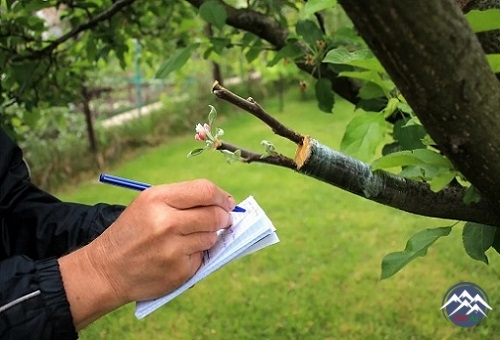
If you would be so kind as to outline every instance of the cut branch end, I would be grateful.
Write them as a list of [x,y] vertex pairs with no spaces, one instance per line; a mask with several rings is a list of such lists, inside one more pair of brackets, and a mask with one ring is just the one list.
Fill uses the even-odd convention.
[[310,138],[309,136],[304,136],[302,142],[302,143],[297,145],[296,153],[294,158],[295,162],[297,165],[297,169],[299,169],[306,163],[309,158],[311,153],[311,149]]

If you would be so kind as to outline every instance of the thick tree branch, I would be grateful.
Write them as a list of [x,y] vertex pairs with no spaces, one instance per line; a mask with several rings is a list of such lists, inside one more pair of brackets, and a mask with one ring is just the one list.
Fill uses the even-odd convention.
[[[428,184],[401,177],[385,171],[372,171],[369,165],[327,147],[316,140],[307,136],[303,136],[288,128],[271,116],[259,105],[252,99],[244,99],[218,84],[214,83],[213,93],[218,97],[248,112],[267,124],[275,133],[292,141],[298,146],[294,161],[287,158],[274,158],[258,160],[262,156],[242,149],[242,156],[248,163],[255,161],[285,167],[343,189],[370,200],[408,212],[426,216],[477,222],[491,225],[500,226],[500,214],[491,202],[484,198],[477,204],[465,205],[464,198],[466,189],[462,187],[449,187],[439,192],[433,192]],[[233,152],[240,148],[231,145],[224,142],[219,146],[219,150],[225,149]]]
[[444,153],[474,186],[493,202],[500,203],[500,139],[497,134],[500,129],[500,84],[487,62],[480,44],[453,0],[432,1],[392,0],[375,1],[365,0],[339,0],[362,36],[379,59],[393,80],[424,125],[428,132]]
[[[229,5],[223,1],[219,0],[226,10],[228,15],[226,23],[235,28],[252,33],[273,45],[278,50],[284,47],[289,33],[286,27],[281,26],[279,22],[272,20],[272,18],[266,15],[250,9],[244,8],[240,9]],[[299,68],[315,77],[319,77],[319,73],[323,77],[330,79],[332,83],[332,90],[350,102],[355,103],[358,101],[357,95],[359,90],[359,85],[349,78],[343,77],[339,77],[325,64],[320,65],[321,70],[319,70],[312,65],[307,65],[300,61],[295,62]],[[195,7],[198,8],[203,4],[204,0],[186,0]]]
[[97,26],[101,22],[111,18],[125,8],[132,4],[137,0],[118,0],[113,3],[113,5],[106,10],[98,14],[85,23],[80,25],[58,38],[52,41],[46,46],[40,50],[36,50],[30,53],[16,56],[11,59],[15,62],[26,60],[36,60],[53,52],[58,46],[82,32]]

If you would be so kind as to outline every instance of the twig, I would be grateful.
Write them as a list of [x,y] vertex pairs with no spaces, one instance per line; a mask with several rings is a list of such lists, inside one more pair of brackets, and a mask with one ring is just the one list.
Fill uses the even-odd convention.
[[254,99],[250,97],[246,100],[230,91],[215,81],[212,88],[212,93],[218,97],[233,104],[234,105],[250,113],[262,121],[270,127],[274,133],[291,141],[298,145],[302,144],[304,137],[296,132],[288,128],[265,111]]
[[54,50],[61,44],[80,33],[86,30],[94,27],[102,21],[109,19],[126,7],[129,6],[137,0],[117,0],[110,8],[103,12],[97,15],[87,22],[78,26],[72,30],[58,38],[52,41],[50,44],[39,50],[34,51],[31,53],[17,56],[11,59],[15,62],[26,60],[34,60],[51,53]]
[[251,163],[255,162],[269,164],[283,167],[295,170],[298,168],[294,160],[287,157],[281,154],[277,153],[274,155],[266,155],[257,153],[247,150],[241,148],[233,145],[226,142],[221,142],[217,149],[218,150],[226,150],[234,152],[240,149],[243,162],[247,163]]

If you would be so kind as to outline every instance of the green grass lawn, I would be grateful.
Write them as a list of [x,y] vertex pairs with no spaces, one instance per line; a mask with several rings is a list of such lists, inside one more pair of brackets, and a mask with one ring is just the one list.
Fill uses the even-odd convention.
[[[127,163],[108,171],[114,174],[152,183],[174,182],[202,177],[210,179],[233,194],[239,201],[252,194],[275,223],[281,243],[241,259],[221,269],[143,320],[134,318],[134,304],[128,305],[97,321],[81,334],[82,339],[375,339],[420,339],[493,338],[500,332],[500,292],[497,288],[500,275],[499,256],[489,250],[490,266],[471,260],[461,246],[461,224],[454,227],[451,235],[436,242],[425,258],[420,258],[392,278],[380,282],[380,263],[385,254],[404,249],[407,239],[415,232],[424,228],[450,225],[454,222],[415,216],[371,202],[286,169],[256,164],[227,164],[220,153],[208,152],[198,157],[188,159],[184,156],[194,147],[198,147],[190,131],[188,136],[176,139],[167,145],[146,151]],[[333,115],[319,113],[314,102],[294,101],[289,98],[284,112],[276,113],[278,103],[271,101],[261,103],[280,120],[302,133],[310,135],[337,149],[346,124],[352,115],[352,106],[338,101]],[[443,296],[451,286],[462,281],[471,281],[481,286],[488,293],[493,310],[487,319],[471,329],[463,329],[446,320],[440,310]],[[244,112],[233,114],[222,123],[226,141],[260,152],[260,140],[266,139],[274,142],[280,152],[293,156],[294,146],[274,135],[265,125]],[[92,181],[60,194],[63,199],[86,203],[108,202],[127,204],[138,193]],[[200,121],[205,120],[208,109],[200,114]]]

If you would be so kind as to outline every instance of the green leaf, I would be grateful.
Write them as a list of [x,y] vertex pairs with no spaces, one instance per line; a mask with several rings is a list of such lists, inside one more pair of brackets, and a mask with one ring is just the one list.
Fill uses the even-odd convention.
[[400,119],[394,123],[393,132],[393,137],[399,144],[402,150],[407,150],[422,149],[426,146],[422,143],[422,139],[426,135],[426,131],[421,125],[413,124],[408,125],[409,121],[405,122],[405,119]]
[[182,49],[177,51],[166,61],[162,65],[157,72],[155,76],[157,78],[165,78],[168,74],[181,68],[190,58],[193,51],[199,47],[200,43],[194,43]]
[[471,222],[467,222],[464,227],[462,236],[463,242],[464,247],[467,254],[472,258],[476,260],[481,261],[488,264],[488,258],[484,253],[492,246],[495,237],[495,233],[497,228],[490,226]]
[[224,130],[221,128],[217,128],[216,130],[215,139],[219,139],[218,138],[224,135]]
[[213,46],[214,51],[218,54],[221,54],[225,48],[230,47],[231,45],[231,39],[223,37],[224,38],[215,37],[213,38],[210,39],[210,40]]
[[45,8],[52,7],[55,5],[52,2],[48,1],[27,1],[23,2],[24,10],[29,13],[30,12],[36,12]]
[[225,24],[227,18],[227,14],[225,9],[223,5],[216,1],[206,1],[208,2],[203,2],[199,9],[199,13],[202,18],[209,23],[213,24],[216,28],[222,29]]
[[498,29],[500,29],[500,9],[490,9],[486,10],[472,10],[466,14],[466,18],[468,21],[473,31],[477,33],[478,32],[488,31]]
[[6,0],[6,6],[9,11],[12,9],[12,5],[16,3],[15,2],[18,0]]
[[382,262],[382,268],[381,279],[385,279],[390,277],[396,273],[404,267],[410,262],[418,257],[422,257],[426,255],[428,249],[435,241],[441,237],[449,235],[452,229],[451,227],[440,227],[436,228],[421,230],[415,234],[408,240],[404,251],[391,253],[385,256]]
[[239,149],[234,152],[232,152],[228,150],[221,150],[221,151],[224,155],[227,162],[227,163],[232,164],[233,162],[240,161],[241,159],[241,149],[240,151]]
[[213,46],[209,46],[205,51],[202,56],[205,60],[209,58],[211,54],[214,51],[214,47]]
[[415,149],[417,150],[402,151],[386,155],[378,159],[372,163],[372,169],[376,170],[411,165],[430,165],[442,168],[453,169],[453,166],[449,160],[443,156],[433,151],[426,149]]
[[34,72],[37,67],[37,65],[35,62],[31,62],[27,61],[29,62],[23,62],[18,64],[16,63],[11,64],[10,67],[13,72],[11,74],[15,80],[21,84],[27,84],[31,83],[31,82],[34,77]]
[[494,248],[500,255],[500,231],[498,230],[495,231],[495,236],[491,247]]
[[202,154],[205,149],[203,148],[196,148],[198,149],[194,149],[188,153],[187,157],[189,157],[187,158],[197,156],[201,154]]
[[310,46],[316,46],[316,42],[320,40],[324,40],[323,32],[319,28],[316,23],[310,20],[302,20],[297,22],[296,27],[296,31],[297,35],[302,37]]
[[32,129],[34,129],[42,115],[41,111],[36,109],[32,111],[26,111],[23,115],[23,122],[27,125]]
[[[399,102],[398,107],[398,109],[405,113],[412,115],[413,115],[413,111],[409,105],[407,103],[403,102]],[[415,120],[419,122],[417,117],[412,117],[409,122],[410,124],[410,121]],[[421,124],[419,123],[419,125],[423,125]]]
[[386,123],[382,114],[370,112],[354,117],[347,126],[346,131],[341,142],[341,151],[358,158],[363,161],[367,161],[373,158],[377,147],[383,142],[386,130]]
[[494,73],[500,73],[500,54],[488,54],[486,56],[490,66]]
[[267,67],[271,67],[277,64],[281,59],[285,58],[289,58],[294,59],[303,55],[303,53],[301,49],[294,43],[290,43],[285,46],[278,51],[275,55],[273,59],[267,63]]
[[366,71],[344,71],[339,73],[339,76],[346,77],[363,80],[369,82],[371,82],[379,86],[384,92],[387,97],[389,97],[389,93],[395,87],[393,82],[389,80],[382,80],[380,74],[372,70]]
[[457,175],[457,171],[444,171],[433,177],[430,182],[430,188],[432,191],[437,192],[441,190],[447,186]]
[[305,18],[310,16],[317,12],[321,11],[325,9],[331,8],[335,6],[337,2],[337,0],[309,0],[305,5],[302,10],[300,14],[301,14],[301,17]]
[[351,52],[344,47],[340,47],[329,51],[323,60],[324,63],[342,64],[354,66],[377,72],[381,73],[385,73],[384,69],[380,63],[374,56],[372,52],[368,49],[362,49]]
[[467,189],[463,199],[465,204],[468,205],[469,205],[472,203],[477,203],[480,201],[481,197],[479,192],[474,186],[470,185]]
[[245,57],[248,63],[250,63],[257,58],[262,51],[262,42],[260,39],[256,39],[254,43],[250,45],[246,53],[245,52]]
[[327,113],[331,113],[333,108],[334,102],[334,95],[332,89],[332,85],[330,80],[325,78],[320,78],[322,79],[318,79],[315,85],[315,89],[316,97],[318,101],[318,106],[320,110]]
[[214,106],[210,105],[209,104],[210,110],[208,118],[208,123],[210,127],[212,127],[215,120],[217,116],[217,111]]
[[384,118],[389,118],[397,109],[397,108],[399,101],[397,98],[391,97],[393,98],[389,98],[389,99],[386,106],[383,110]]
[[358,93],[358,97],[362,99],[373,99],[378,98],[386,96],[385,95],[384,91],[380,88],[380,86],[372,82],[369,82],[364,84],[361,88]]

